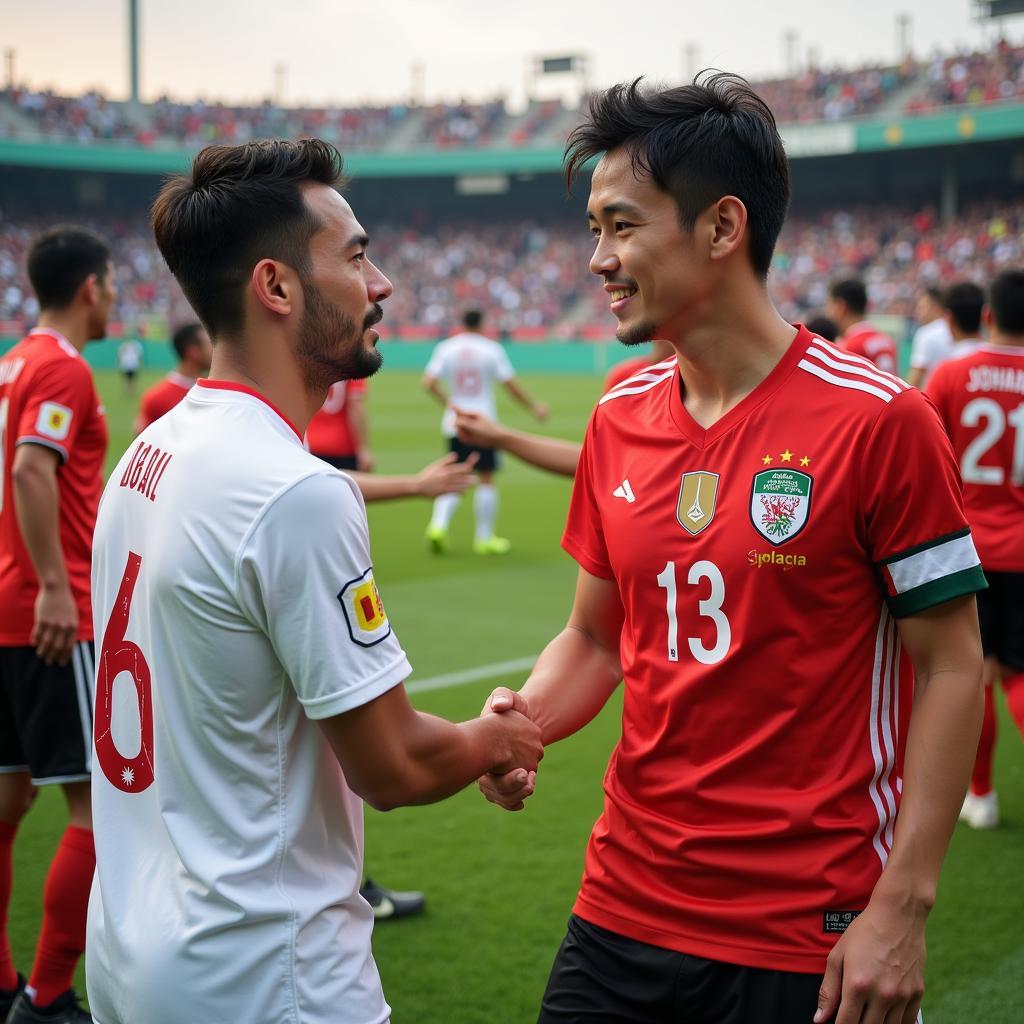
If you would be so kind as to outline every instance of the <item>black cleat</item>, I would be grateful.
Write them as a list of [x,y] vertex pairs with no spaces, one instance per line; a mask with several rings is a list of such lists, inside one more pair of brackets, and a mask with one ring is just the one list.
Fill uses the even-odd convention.
[[23,991],[17,996],[6,1020],[6,1024],[93,1024],[93,1018],[79,1003],[77,995],[73,989],[69,989],[51,1003],[41,1007],[35,1006]]
[[370,878],[366,878],[359,894],[372,906],[375,920],[410,917],[423,911],[426,900],[423,893],[414,891],[395,891],[375,884]]
[[12,990],[0,990],[0,1021],[6,1022],[8,1015],[18,996],[22,991],[25,985],[26,981],[25,977],[19,973],[17,977],[17,986]]

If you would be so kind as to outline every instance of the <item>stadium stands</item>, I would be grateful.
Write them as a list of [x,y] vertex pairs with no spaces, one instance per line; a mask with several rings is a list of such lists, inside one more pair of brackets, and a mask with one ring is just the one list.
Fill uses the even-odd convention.
[[[538,340],[554,336],[607,339],[612,328],[606,299],[586,270],[593,242],[575,222],[542,224],[525,220],[509,223],[449,222],[431,229],[374,223],[373,256],[396,285],[381,328],[385,336],[407,339],[433,339],[449,331],[467,305],[481,306],[495,330],[520,340]],[[912,210],[889,206],[835,210],[814,217],[792,216],[787,222],[777,249],[769,285],[785,317],[797,321],[824,304],[828,282],[839,276],[865,275],[875,311],[910,317],[921,284],[967,278],[987,281],[999,268],[1024,262],[1024,202],[969,207],[953,222],[942,225],[933,209]],[[144,218],[133,222],[109,221],[91,225],[113,241],[120,280],[116,322],[161,337],[167,326],[189,318],[189,308],[158,254]],[[43,223],[0,221],[0,336],[16,336],[33,320],[37,309],[24,272],[26,244]]]
[[[238,143],[254,138],[320,136],[347,149],[389,149],[399,128],[402,148],[425,146],[444,148],[467,146],[556,144],[546,130],[565,112],[558,101],[533,102],[525,112],[510,115],[502,99],[481,103],[456,102],[417,107],[402,102],[376,107],[281,107],[268,102],[255,105],[231,105],[199,101],[187,103],[164,97],[152,103],[133,105],[108,99],[95,92],[72,98],[21,86],[0,91],[0,137],[164,145],[198,146],[213,142]],[[1024,48],[1000,42],[987,51],[935,56],[898,65],[828,70],[811,67],[792,77],[753,83],[782,123],[834,121],[880,113],[894,103],[907,113],[922,113],[946,106],[1006,102],[1024,97]]]

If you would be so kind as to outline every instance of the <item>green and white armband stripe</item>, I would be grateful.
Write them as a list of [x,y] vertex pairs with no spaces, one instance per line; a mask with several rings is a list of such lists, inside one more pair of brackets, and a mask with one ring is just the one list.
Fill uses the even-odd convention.
[[893,617],[906,617],[955,598],[985,589],[987,585],[969,529],[958,531],[899,553],[882,561],[881,567],[887,590],[887,602]]

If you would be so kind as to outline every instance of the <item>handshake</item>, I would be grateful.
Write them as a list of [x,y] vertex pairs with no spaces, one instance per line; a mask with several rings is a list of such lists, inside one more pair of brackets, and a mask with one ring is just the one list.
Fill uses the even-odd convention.
[[479,789],[486,799],[509,811],[517,811],[524,808],[526,799],[535,791],[537,766],[544,753],[540,727],[531,719],[527,700],[522,694],[505,687],[497,687],[489,696],[481,712],[481,717],[496,715],[502,716],[507,747],[502,759],[493,766],[491,771],[478,779]]

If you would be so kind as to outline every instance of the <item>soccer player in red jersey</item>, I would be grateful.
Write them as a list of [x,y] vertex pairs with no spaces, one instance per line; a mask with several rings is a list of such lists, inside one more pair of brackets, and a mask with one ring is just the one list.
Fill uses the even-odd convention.
[[868,303],[866,287],[862,281],[855,279],[849,279],[836,282],[830,287],[830,296],[826,306],[827,316],[836,323],[841,332],[839,343],[844,350],[867,359],[886,372],[896,375],[898,368],[897,352],[894,340],[865,319]]
[[12,963],[5,927],[0,937],[0,1017],[22,1024],[39,1021],[90,1022],[70,987],[75,966],[84,949],[87,902],[95,864],[90,799],[93,626],[90,596],[91,547],[107,443],[107,425],[91,372],[81,353],[88,342],[105,336],[108,314],[116,294],[110,252],[103,239],[81,228],[62,225],[36,238],[29,249],[27,270],[40,305],[39,324],[0,361],[0,623],[0,922],[6,923],[11,886],[11,856],[16,830],[30,803],[33,785],[61,784],[71,816],[45,883],[43,921],[34,966],[25,991]]
[[180,326],[172,335],[172,346],[179,359],[177,368],[166,375],[164,379],[147,390],[142,396],[135,427],[137,434],[177,405],[194,385],[197,379],[209,371],[212,357],[212,347],[209,336],[200,323],[192,322]]
[[340,381],[331,386],[324,404],[310,422],[307,432],[307,441],[311,452],[339,469],[368,472],[373,468],[374,460],[368,442],[368,428],[365,404],[367,385],[363,380]]
[[[915,1021],[922,997],[926,920],[973,761],[981,714],[981,655],[974,592],[986,585],[963,512],[956,462],[935,410],[915,388],[782,319],[767,296],[766,278],[789,198],[788,162],[770,110],[742,79],[717,73],[680,88],[650,92],[638,82],[599,93],[567,145],[569,177],[598,155],[587,213],[596,244],[590,267],[603,281],[624,344],[667,338],[679,358],[639,388],[621,386],[601,399],[586,430],[563,545],[579,564],[576,598],[566,629],[548,645],[519,694],[499,687],[484,710],[520,707],[540,725],[546,743],[584,727],[624,679],[622,734],[605,775],[605,806],[590,839],[581,889],[543,1000],[540,1020],[712,1021],[716,1024]],[[480,779],[485,796],[516,809],[536,785],[532,772]]]
[[[926,388],[944,422],[960,462],[966,511],[991,588],[977,597],[985,662],[985,716],[971,786],[960,817],[975,828],[993,828],[999,821],[998,799],[991,783],[996,727],[992,685],[1001,678],[1012,718],[1024,734],[1024,483],[1024,270],[1004,270],[991,285],[988,340],[939,365]],[[954,335],[978,333],[981,310],[977,295],[965,313],[969,290],[978,286],[964,284],[950,290],[946,304],[960,322],[951,324]],[[963,322],[968,312],[973,320]]]

